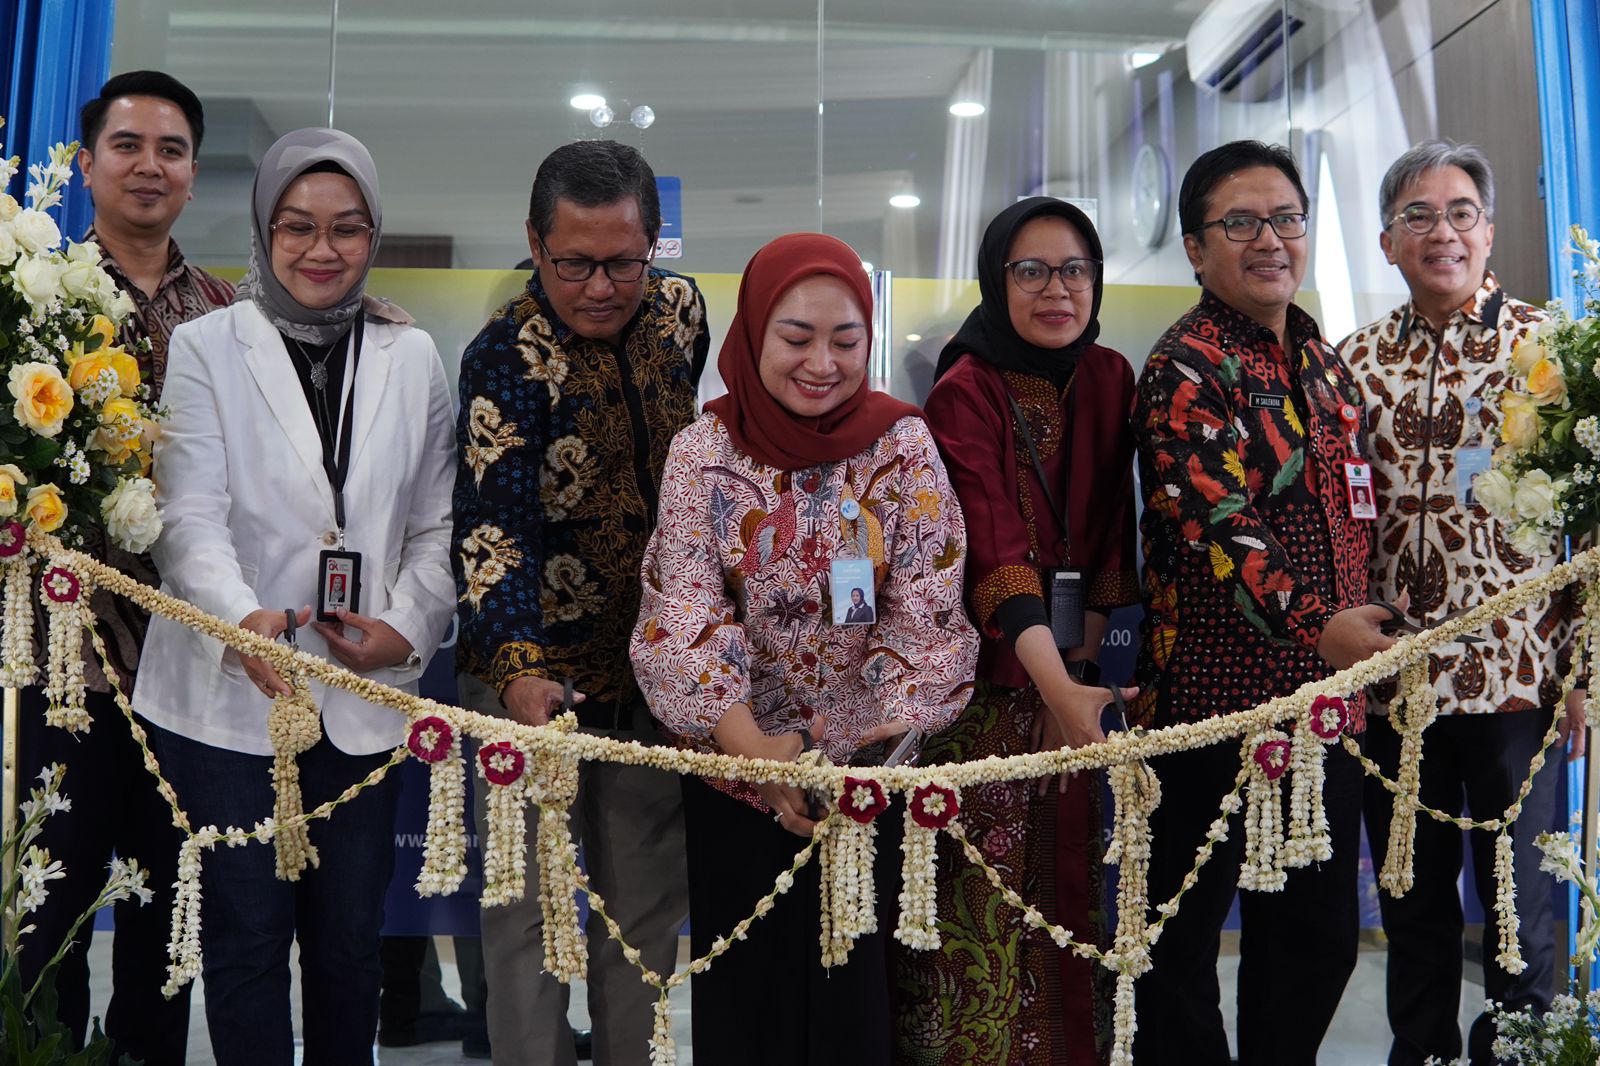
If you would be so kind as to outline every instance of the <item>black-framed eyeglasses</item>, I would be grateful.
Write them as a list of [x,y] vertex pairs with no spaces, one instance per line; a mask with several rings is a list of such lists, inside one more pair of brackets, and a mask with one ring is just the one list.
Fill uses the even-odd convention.
[[1013,281],[1021,291],[1032,294],[1044,291],[1049,286],[1052,276],[1059,276],[1068,291],[1081,292],[1091,289],[1100,271],[1101,261],[1087,258],[1072,258],[1057,266],[1052,266],[1042,260],[1026,259],[1004,263],[1003,268],[1009,271]]
[[1457,232],[1466,232],[1474,229],[1485,212],[1478,204],[1464,200],[1449,205],[1441,211],[1425,204],[1415,203],[1407,206],[1389,220],[1388,226],[1398,222],[1413,234],[1424,235],[1431,233],[1441,217]]
[[1227,240],[1238,242],[1247,242],[1258,239],[1264,225],[1269,225],[1280,239],[1296,239],[1306,235],[1309,215],[1304,212],[1274,214],[1270,216],[1232,215],[1203,223],[1196,227],[1195,232],[1214,226],[1220,226]]
[[544,261],[550,264],[559,279],[569,283],[579,283],[588,281],[598,269],[603,269],[610,280],[615,283],[627,283],[638,282],[651,262],[650,258],[620,258],[601,260],[573,257],[555,257],[550,255],[548,247],[540,237],[540,243],[545,252]]
[[324,227],[307,218],[287,217],[274,221],[269,227],[286,253],[297,254],[310,250],[316,243],[319,233],[326,233],[329,245],[338,253],[349,254],[364,251],[369,245],[374,227],[367,222],[347,219],[334,221]]

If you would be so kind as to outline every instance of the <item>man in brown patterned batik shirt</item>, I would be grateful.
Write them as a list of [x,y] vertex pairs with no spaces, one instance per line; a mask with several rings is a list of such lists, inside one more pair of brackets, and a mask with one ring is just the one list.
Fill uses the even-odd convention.
[[[1410,288],[1411,299],[1341,343],[1340,353],[1366,389],[1379,517],[1372,566],[1373,595],[1390,600],[1409,592],[1409,618],[1423,627],[1547,571],[1560,556],[1531,557],[1516,549],[1507,526],[1489,516],[1473,495],[1473,478],[1487,469],[1502,415],[1496,401],[1513,349],[1536,331],[1545,314],[1506,295],[1485,265],[1493,245],[1494,187],[1488,162],[1477,148],[1436,141],[1418,144],[1393,164],[1380,185],[1381,246]],[[1483,643],[1450,645],[1430,658],[1440,715],[1424,734],[1420,800],[1430,807],[1481,819],[1497,817],[1515,799],[1559,703],[1571,605],[1559,595],[1496,622]],[[1387,1007],[1393,1035],[1390,1066],[1456,1059],[1463,1049],[1458,1017],[1462,973],[1463,917],[1457,885],[1463,863],[1461,831],[1422,817],[1416,827],[1413,887],[1401,898],[1378,896],[1389,947]],[[1485,912],[1483,961],[1486,996],[1511,1008],[1547,1009],[1556,955],[1546,887],[1532,839],[1551,825],[1559,760],[1551,758],[1538,776],[1513,833],[1521,919],[1521,952],[1528,969],[1514,976],[1498,965],[1492,833],[1473,832],[1471,873]],[[1366,750],[1391,777],[1399,766],[1400,738],[1387,719],[1393,687],[1375,692]],[[1364,800],[1373,857],[1386,853],[1392,802],[1385,788],[1369,778]],[[1470,1062],[1492,1062],[1493,1024],[1480,1014],[1467,1043]],[[1561,712],[1574,757],[1583,751],[1583,693],[1576,693]]]
[[[84,647],[92,730],[74,735],[44,724],[46,702],[39,686],[23,690],[19,787],[26,790],[37,769],[58,762],[67,767],[63,788],[73,807],[46,820],[40,843],[69,871],[29,919],[35,927],[20,958],[22,984],[27,988],[103,885],[102,874],[113,853],[147,866],[154,902],[116,904],[112,995],[104,1026],[120,1051],[153,1066],[184,1063],[189,1012],[188,985],[169,1001],[162,996],[179,837],[87,639]],[[191,195],[204,128],[202,104],[191,90],[164,73],[138,70],[112,77],[82,109],[79,167],[95,206],[95,222],[83,239],[99,244],[103,267],[136,308],[123,324],[117,342],[137,358],[154,399],[159,399],[170,333],[178,325],[229,303],[233,287],[187,262],[169,234]],[[149,617],[131,603],[97,590],[91,603],[122,691],[130,694]],[[83,929],[58,972],[59,1016],[75,1046],[84,1040],[90,1004],[87,953],[91,929]],[[85,548],[148,585],[160,584],[150,559],[118,550],[101,539]]]

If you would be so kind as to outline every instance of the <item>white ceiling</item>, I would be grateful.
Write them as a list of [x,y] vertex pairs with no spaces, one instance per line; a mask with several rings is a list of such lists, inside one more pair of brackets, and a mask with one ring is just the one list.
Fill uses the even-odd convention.
[[[816,6],[794,0],[542,0],[536,4],[499,0],[338,0],[334,122],[366,141],[378,162],[389,232],[451,236],[461,266],[508,266],[523,254],[521,229],[532,172],[543,155],[560,143],[599,132],[566,102],[580,88],[655,109],[657,122],[648,132],[617,124],[605,134],[641,146],[659,174],[679,175],[684,182],[686,269],[735,271],[764,239],[789,229],[824,227],[855,243],[867,258],[883,254],[887,231],[906,228],[886,202],[895,191],[919,193],[913,238],[893,245],[905,262],[884,264],[904,273],[933,273],[951,93],[979,46],[995,46],[997,78],[1049,50],[1120,52],[1181,40],[1205,0],[829,0],[819,77]],[[330,1],[143,0],[120,6],[113,68],[162,67],[192,85],[213,113],[194,208],[183,217],[179,237],[212,259],[242,256],[248,177],[261,148],[289,129],[328,121]],[[818,210],[818,81],[822,86],[822,210]],[[996,107],[1021,114],[1035,102],[997,98]]]

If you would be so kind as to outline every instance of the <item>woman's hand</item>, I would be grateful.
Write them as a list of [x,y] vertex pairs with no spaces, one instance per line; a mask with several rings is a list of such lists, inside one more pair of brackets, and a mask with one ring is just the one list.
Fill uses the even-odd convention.
[[[335,611],[339,624],[317,622],[312,626],[326,641],[333,657],[353,672],[364,673],[402,663],[415,651],[411,643],[385,622],[339,608]],[[351,640],[344,635],[347,628],[360,634],[360,640]]]
[[[747,706],[738,704],[728,710],[712,733],[724,753],[747,758],[758,758],[779,761],[794,761],[807,748],[798,732],[771,736],[761,732]],[[799,787],[776,782],[757,784],[758,793],[772,810],[779,825],[798,836],[809,837],[813,835],[816,823],[809,815],[809,806],[805,790]],[[821,741],[825,728],[825,716],[818,713],[807,729],[814,744]]]
[[[293,689],[266,660],[240,652],[239,659],[248,678],[264,694],[270,698],[292,695]],[[287,628],[287,611],[262,608],[252,612],[239,622],[239,626],[275,641]],[[296,614],[296,626],[304,626],[310,618],[312,608],[305,606]]]
[[[1046,706],[1035,718],[1033,730],[1034,751],[1058,750],[1063,747],[1077,748],[1104,741],[1106,737],[1101,725],[1102,710],[1115,698],[1108,687],[1084,685],[1067,676],[1063,684],[1040,690]],[[1125,687],[1120,690],[1125,703],[1138,694],[1137,687]],[[1067,775],[1055,775],[1058,791],[1065,793],[1067,785]],[[1050,777],[1040,781],[1039,794],[1044,795],[1050,783]]]

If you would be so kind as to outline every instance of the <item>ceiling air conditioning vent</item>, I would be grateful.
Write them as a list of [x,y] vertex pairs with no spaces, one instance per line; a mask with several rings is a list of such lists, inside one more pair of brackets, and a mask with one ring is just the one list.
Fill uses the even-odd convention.
[[1195,20],[1188,33],[1186,53],[1191,81],[1207,90],[1241,102],[1257,102],[1279,96],[1284,83],[1286,47],[1291,70],[1326,45],[1333,35],[1356,13],[1358,0],[1299,0],[1288,13],[1282,0],[1215,0]]

